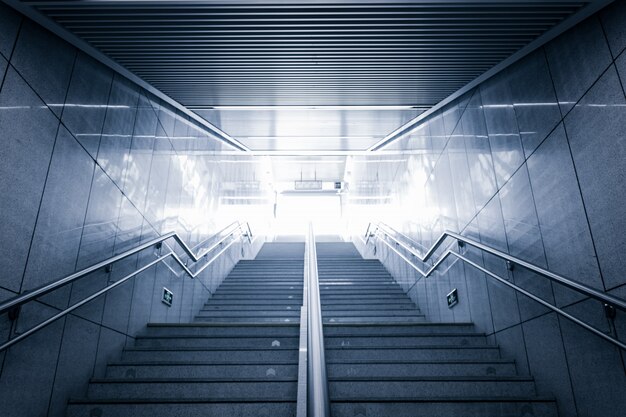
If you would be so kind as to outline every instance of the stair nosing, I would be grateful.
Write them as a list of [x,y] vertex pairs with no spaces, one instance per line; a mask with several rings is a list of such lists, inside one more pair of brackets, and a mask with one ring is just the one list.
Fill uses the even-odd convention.
[[261,377],[213,378],[90,378],[90,384],[116,384],[120,383],[127,384],[141,383],[145,384],[158,383],[174,383],[178,384],[183,383],[262,383],[273,382],[277,383],[288,382],[297,382],[297,376],[292,377],[280,376],[274,376],[270,377]]
[[455,381],[478,382],[500,382],[504,381],[515,382],[535,382],[532,376],[516,375],[470,376],[466,376],[461,376],[383,376],[377,376],[375,380],[368,376],[345,376],[329,377],[328,381],[343,381],[366,382],[371,382],[373,383],[389,381],[416,381],[449,382]]
[[176,403],[174,404],[184,403],[194,404],[203,403],[212,404],[229,403],[297,403],[296,399],[276,398],[268,398],[264,397],[260,398],[238,397],[223,397],[219,398],[128,398],[124,399],[106,398],[93,399],[87,398],[70,398],[68,404],[151,404],[149,403],[159,404]]
[[396,397],[392,398],[380,397],[361,397],[331,396],[330,400],[333,403],[342,402],[377,403],[402,402],[400,403],[421,402],[425,403],[434,402],[444,402],[448,403],[461,402],[556,402],[556,398],[542,395],[534,396],[497,396],[463,396],[429,397]]

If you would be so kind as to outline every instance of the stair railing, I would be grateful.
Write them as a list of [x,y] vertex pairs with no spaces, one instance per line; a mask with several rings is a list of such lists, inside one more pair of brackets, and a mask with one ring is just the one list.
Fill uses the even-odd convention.
[[[309,224],[306,242],[305,263],[305,300],[307,311],[307,393],[307,401],[308,417],[330,417],[330,403],[328,393],[323,330],[317,263],[315,236],[312,224]],[[299,416],[301,415],[299,406]]]
[[[420,253],[411,239],[382,222],[368,224],[365,236],[361,238],[366,247],[372,239],[377,238],[405,261],[412,268],[425,278],[429,277],[449,256],[453,256],[472,266],[492,278],[533,300],[618,347],[626,351],[626,343],[618,340],[574,316],[494,273],[457,252],[450,247],[441,254],[428,270],[424,270],[417,265],[395,246],[400,246],[423,263],[429,261],[437,250],[447,238],[453,238],[457,243],[458,247],[462,247],[466,244],[505,260],[512,265],[515,264],[532,271],[545,278],[602,302],[608,315],[614,315],[615,308],[626,312],[626,301],[577,282],[479,242],[451,231],[445,231],[426,252]],[[403,242],[395,236],[401,236],[410,243]]]
[[[8,314],[10,319],[14,319],[18,316],[21,306],[66,285],[77,281],[100,269],[110,270],[115,263],[152,247],[160,251],[164,245],[167,249],[165,254],[158,255],[157,258],[120,279],[61,311],[1,345],[0,352],[5,350],[70,313],[122,284],[135,276],[140,274],[153,266],[170,258],[174,260],[191,279],[195,278],[234,244],[245,238],[250,244],[253,242],[251,229],[247,222],[235,221],[220,231],[191,248],[187,245],[175,231],[171,231],[128,250],[55,281],[25,292],[6,301],[0,303],[0,314]],[[195,263],[207,258],[211,252],[221,247],[219,251],[193,272],[188,267],[167,243],[170,238],[180,245],[186,255]],[[194,249],[202,246],[221,235],[224,235],[210,246],[196,253]],[[228,244],[224,245],[227,240],[231,240]]]

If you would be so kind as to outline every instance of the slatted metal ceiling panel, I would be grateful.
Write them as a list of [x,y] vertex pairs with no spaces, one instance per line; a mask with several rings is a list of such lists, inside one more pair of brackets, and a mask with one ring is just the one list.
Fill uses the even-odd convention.
[[162,91],[189,108],[204,108],[213,106],[298,105],[312,106],[404,105],[426,110],[581,8],[586,2],[491,2],[487,3],[459,2],[355,2],[346,0],[329,3],[309,0],[305,2],[211,1],[25,1],[99,49]]

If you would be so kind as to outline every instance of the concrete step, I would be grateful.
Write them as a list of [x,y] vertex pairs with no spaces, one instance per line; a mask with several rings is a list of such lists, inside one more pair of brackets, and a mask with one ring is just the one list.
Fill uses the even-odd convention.
[[399,397],[410,397],[416,393],[422,396],[444,397],[453,393],[457,396],[478,397],[508,397],[531,396],[536,395],[534,380],[528,377],[514,376],[478,376],[472,377],[464,376],[434,377],[382,377],[374,379],[367,377],[338,377],[329,379],[329,396],[346,399],[354,396],[359,397],[375,396],[380,399],[392,400]]
[[324,292],[324,290],[343,291],[352,292],[369,290],[376,291],[385,291],[389,290],[400,291],[405,294],[401,287],[395,283],[381,283],[371,284],[349,283],[320,283],[320,288],[322,295]]
[[410,310],[417,311],[416,305],[411,302],[406,303],[388,303],[384,304],[380,303],[379,304],[359,303],[349,303],[351,304],[339,303],[329,304],[327,303],[322,305],[322,311],[330,313],[334,311],[338,311],[367,310],[375,310],[379,311],[390,310]]
[[320,286],[320,301],[323,302],[329,299],[344,297],[347,299],[361,298],[365,299],[378,300],[386,298],[405,301],[410,301],[410,299],[402,290],[400,286],[375,289],[377,288],[352,288],[352,290],[348,287],[328,287]]
[[486,346],[454,346],[438,345],[406,346],[398,347],[376,346],[371,345],[366,347],[326,347],[326,359],[332,361],[369,360],[379,360],[392,358],[398,360],[458,360],[462,359],[473,360],[479,360],[500,359],[500,353],[498,347]]
[[348,360],[344,362],[327,361],[327,371],[329,377],[346,377],[350,376],[376,378],[385,377],[446,376],[513,376],[517,374],[514,361],[493,359],[489,360],[450,360],[428,361],[402,361],[391,359],[373,361],[369,360],[361,361]]
[[297,378],[289,377],[265,377],[263,378],[245,378],[231,379],[227,378],[195,379],[188,378],[182,379],[167,379],[163,378],[153,379],[92,379],[89,385],[87,394],[90,399],[104,399],[108,398],[125,399],[150,398],[175,399],[211,398],[215,399],[234,398],[274,399],[279,398],[287,400],[297,399]]
[[266,298],[258,300],[249,300],[247,299],[243,302],[238,302],[223,298],[216,299],[212,297],[207,300],[206,306],[231,305],[239,305],[243,306],[248,305],[274,305],[278,304],[283,305],[300,305],[302,304],[297,302],[285,297],[277,299]]
[[243,301],[256,300],[302,300],[302,293],[298,294],[274,295],[276,294],[260,294],[256,295],[250,294],[225,294],[217,293],[212,295],[210,299],[211,301],[216,300],[228,300],[232,301],[239,300]]
[[237,304],[233,303],[229,304],[214,304],[210,303],[203,306],[202,311],[243,311],[250,310],[248,311],[265,310],[265,311],[272,310],[278,311],[289,310],[300,310],[301,306],[299,303],[287,302],[281,302],[277,303],[255,304]]
[[379,318],[386,317],[415,317],[413,316],[425,317],[418,310],[412,309],[377,310],[372,309],[360,310],[353,309],[351,310],[322,310],[322,317],[327,318],[336,317],[334,318],[345,317],[356,317],[354,318],[369,317]]
[[220,310],[215,310],[209,311],[201,309],[195,319],[208,318],[227,317],[240,318],[244,317],[248,318],[255,317],[300,317],[300,309],[286,310],[288,309],[275,310],[271,310],[230,310],[226,311]]
[[220,286],[233,286],[262,285],[266,285],[273,288],[285,286],[303,286],[303,280],[291,280],[257,279],[226,279]]
[[339,290],[347,289],[361,290],[368,289],[381,290],[385,290],[391,288],[402,290],[400,286],[394,282],[366,282],[344,281],[340,282],[336,281],[330,281],[326,282],[320,282],[320,289],[341,289]]
[[318,266],[318,273],[320,280],[326,280],[334,278],[344,278],[342,277],[357,279],[363,278],[366,279],[376,278],[385,280],[393,278],[385,268],[361,268],[357,267],[347,268],[327,268]]
[[251,417],[267,416],[276,417],[296,417],[296,402],[283,400],[241,399],[224,400],[210,399],[203,397],[198,399],[181,400],[171,399],[131,400],[108,399],[104,400],[70,400],[68,407],[67,417],[171,417],[175,416],[194,417],[221,417],[228,416]]
[[415,324],[425,322],[425,317],[416,315],[412,316],[373,316],[355,317],[323,316],[323,324],[336,324],[340,323],[347,324],[347,323],[354,324],[360,324],[364,323],[373,324],[379,324],[383,325],[391,321],[391,324],[406,323]]
[[424,335],[411,335],[393,336],[391,335],[381,336],[375,333],[354,335],[348,333],[330,336],[325,336],[325,346],[330,347],[342,346],[344,347],[353,346],[362,347],[370,345],[395,347],[393,346],[411,346],[432,345],[469,346],[483,346],[487,345],[487,341],[484,335],[473,333],[466,334],[462,333],[457,333],[434,335],[422,334]]
[[246,348],[268,348],[276,346],[299,348],[299,336],[285,337],[230,337],[184,336],[178,335],[176,336],[141,336],[136,338],[135,342],[135,346],[142,347],[160,347],[175,348],[179,347],[200,348],[221,348],[225,347]]
[[295,323],[260,324],[250,325],[238,323],[190,323],[180,324],[158,323],[149,323],[142,335],[157,336],[193,336],[216,337],[295,337],[299,336],[299,324]]
[[302,291],[303,286],[302,283],[294,284],[270,284],[263,282],[257,283],[247,283],[243,284],[235,283],[224,283],[220,286],[218,290],[252,290],[256,291],[259,290],[268,291],[272,290],[274,291],[281,292],[287,290],[297,290]]
[[393,305],[400,306],[409,305],[414,307],[412,308],[416,308],[415,304],[409,298],[403,297],[405,298],[384,299],[380,300],[372,299],[365,300],[353,299],[348,300],[330,299],[321,300],[322,308],[325,308],[335,306],[347,306],[348,308],[353,305],[364,305],[372,307],[378,305]]
[[242,267],[236,266],[231,272],[231,274],[236,275],[248,274],[271,275],[296,275],[303,276],[304,270],[303,264],[291,266],[281,267],[268,265],[264,266],[262,265],[246,267]]
[[227,293],[217,292],[209,299],[210,301],[215,300],[224,300],[239,301],[248,302],[254,300],[291,300],[302,301],[303,292],[295,293],[291,292],[291,293],[280,294],[270,293],[258,293],[256,298],[252,292],[246,293]]
[[161,348],[136,347],[125,349],[122,354],[122,361],[146,361],[150,362],[157,361],[199,361],[222,362],[229,363],[243,361],[277,361],[298,360],[298,350],[293,348],[277,347],[263,349],[259,348],[252,348],[248,349],[242,348],[235,349],[231,348],[212,349],[192,348],[173,348],[175,349]]
[[379,265],[363,265],[357,264],[336,266],[330,265],[323,263],[318,263],[318,271],[320,275],[327,275],[349,273],[363,272],[372,274],[379,273],[377,274],[389,275],[389,272],[383,266]]
[[230,280],[234,281],[239,280],[267,280],[274,281],[274,280],[281,281],[297,281],[302,282],[304,276],[303,271],[284,272],[276,271],[267,271],[269,272],[258,271],[254,272],[254,271],[249,272],[245,271],[235,271],[227,276],[226,280]]
[[334,300],[360,300],[363,302],[367,302],[370,300],[396,300],[404,302],[404,301],[409,300],[405,294],[401,294],[397,292],[393,293],[380,293],[375,291],[360,294],[340,293],[322,293],[320,301],[323,303]]
[[324,301],[327,299],[334,299],[341,298],[350,299],[361,298],[365,299],[370,298],[375,299],[379,297],[378,299],[383,299],[383,297],[391,298],[397,300],[407,300],[408,298],[402,291],[401,289],[381,289],[379,290],[373,289],[355,290],[351,291],[348,289],[338,289],[334,288],[330,289],[326,289],[320,288],[320,301]]
[[343,276],[324,278],[320,278],[319,282],[322,284],[333,283],[371,283],[375,284],[380,283],[398,283],[390,277],[364,277],[361,275],[359,276]]
[[481,398],[469,397],[459,397],[455,395],[441,398],[425,397],[418,397],[403,399],[397,398],[392,401],[370,397],[343,399],[331,396],[331,413],[333,417],[353,417],[357,416],[378,417],[449,417],[453,416],[472,417],[517,417],[526,416],[549,417],[558,417],[558,411],[554,399],[545,397],[503,397],[497,398],[485,397]]
[[288,295],[302,295],[302,288],[284,289],[274,289],[260,286],[256,288],[249,287],[233,288],[234,289],[226,288],[218,288],[214,294],[214,295],[248,295],[252,294],[267,295],[277,296]]
[[106,373],[106,378],[219,378],[257,378],[274,376],[296,378],[298,374],[298,361],[286,361],[282,362],[219,363],[209,362],[115,362],[108,365]]
[[265,323],[269,324],[276,323],[299,323],[299,315],[296,317],[267,317],[263,316],[243,317],[211,317],[207,316],[197,317],[194,320],[195,323],[238,323],[242,324]]
[[371,323],[353,324],[325,324],[323,330],[325,336],[342,335],[348,333],[352,335],[369,334],[375,333],[380,336],[387,335],[392,335],[396,336],[401,335],[437,334],[460,333],[468,333],[475,330],[473,323],[438,323],[425,322],[414,324],[406,323],[402,324],[396,323],[389,323],[384,325]]

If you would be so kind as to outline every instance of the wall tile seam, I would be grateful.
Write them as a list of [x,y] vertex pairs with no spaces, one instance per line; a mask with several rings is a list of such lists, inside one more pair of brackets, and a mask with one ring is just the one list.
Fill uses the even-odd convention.
[[[59,122],[60,126],[62,126],[82,149],[90,159],[94,162],[95,166],[100,168],[109,179],[116,187],[121,194],[126,197],[139,213],[144,217],[144,213],[141,212],[128,197],[116,182],[110,176],[105,169],[87,150],[82,143],[78,140],[74,134],[65,124],[61,119],[65,108],[65,105],[61,114],[62,115],[57,115],[46,105],[44,100],[39,94],[28,82],[16,68],[9,62],[9,66],[17,73],[20,78],[30,89],[44,104],[44,105]],[[74,58],[73,65],[70,78],[66,92],[66,101],[74,69],[74,68],[78,55],[76,54]],[[55,145],[58,134],[58,129],[55,138]],[[43,187],[45,192],[45,184],[47,181],[47,177]],[[21,285],[23,285],[23,276]],[[32,247],[32,239],[30,244]],[[20,286],[20,293],[22,290]],[[100,133],[102,135],[102,129]],[[81,241],[82,239],[82,233],[81,235]]]
[[[54,150],[56,146],[56,142],[59,134],[60,128],[63,125],[68,132],[72,137],[83,149],[87,155],[91,158],[95,165],[94,167],[94,171],[92,174],[92,179],[90,187],[90,193],[87,201],[91,201],[91,189],[93,186],[93,178],[95,171],[95,166],[100,167],[105,175],[107,175],[113,184],[115,184],[118,189],[127,200],[132,204],[133,204],[131,200],[126,196],[124,194],[119,188],[115,182],[108,175],[106,171],[91,155],[77,139],[74,135],[63,123],[60,119],[63,116],[56,116],[53,111],[51,113],[59,120],[59,125],[57,126],[57,130],[55,134],[55,139],[49,164],[50,165],[52,161],[52,157]],[[18,75],[27,85],[39,99],[43,101],[39,95],[33,88],[22,76],[16,68],[9,64],[16,72]],[[44,185],[42,194],[41,198],[42,200],[44,194],[47,182],[47,174],[45,182],[44,180]],[[142,217],[145,221],[149,223],[149,221],[145,218],[144,214],[137,209],[137,211]],[[73,67],[74,67],[77,59],[79,54],[74,55]],[[37,218],[35,222],[35,227],[32,234],[34,234],[39,216],[38,212]],[[99,326],[103,327],[108,328],[108,327],[90,320],[93,323]],[[118,215],[118,224],[119,222],[119,217],[121,213],[121,206],[120,204]],[[9,291],[16,294],[16,295],[22,292],[21,287],[20,288],[20,292],[16,293],[10,289]],[[109,91],[109,100],[110,98],[110,94],[113,82],[112,81]],[[69,89],[69,83],[66,92],[66,100]],[[22,280],[21,284],[23,286],[24,272],[22,275]],[[33,238],[31,238],[30,246],[32,246]],[[64,322],[62,333],[64,332],[65,324]],[[87,214],[87,208],[85,211],[85,218]],[[78,253],[77,258],[75,262],[78,262]],[[85,221],[83,221],[83,229],[84,227]],[[26,263],[28,265],[28,255]],[[71,85],[71,76],[69,82]],[[133,337],[127,334],[125,336]],[[71,73],[73,74],[73,68],[72,69]],[[49,106],[46,106],[48,109],[49,111]],[[81,235],[81,242],[82,240],[82,233]],[[102,133],[102,127],[101,129],[101,135]],[[41,207],[41,199],[40,201],[40,205]],[[49,167],[48,168],[48,174],[49,172]],[[104,313],[103,309],[102,316]],[[115,330],[110,328],[109,328],[111,330]],[[104,120],[103,125],[104,127]],[[157,118],[158,121],[158,115]]]
[[[570,381],[572,392],[572,398],[574,401],[575,408],[578,413],[578,405],[576,401],[576,392],[574,389],[572,374],[570,365],[570,361],[571,361],[569,357],[568,350],[565,346],[565,341],[563,337],[562,328],[562,321],[565,317],[559,317],[557,314],[557,321],[559,328],[560,333],[561,331],[561,339],[563,346],[563,353],[566,363],[568,370],[568,374]],[[621,353],[619,357],[622,357]],[[566,320],[569,322],[569,320],[565,319]]]
[[[625,96],[626,98],[626,89],[624,84],[624,80],[622,79],[623,75],[621,75],[619,70],[617,66],[617,59],[621,59],[621,55],[623,54],[620,54],[620,56],[614,60],[613,65],[614,63],[617,72],[617,76],[623,93]],[[626,52],[626,48],[625,48],[623,52]]]
[[[529,169],[528,171],[527,161],[524,161],[523,166],[525,166],[527,176],[532,200],[532,204],[534,215],[537,221],[537,225],[541,242],[541,246],[543,255],[543,260],[546,266],[546,269],[550,270],[550,267],[545,247],[544,238],[544,234],[541,228],[541,222],[538,214],[535,197],[535,193],[533,188]],[[557,299],[555,295],[554,285],[553,281],[549,280],[549,286],[551,294],[555,304]],[[524,296],[516,292],[518,300],[518,307],[520,304],[520,296]],[[516,272],[515,270],[512,271],[513,280],[515,283]],[[505,234],[506,232],[506,225],[505,227]],[[547,140],[548,136],[544,141]],[[521,308],[520,313],[521,315]]]
[[[100,313],[100,317],[98,329],[98,339],[95,352],[92,369],[92,375],[95,375],[97,364],[97,359],[100,353],[103,323],[104,321],[107,303],[110,292],[105,293],[102,301],[103,305]],[[116,79],[115,72],[112,72],[107,100],[107,106],[100,129],[100,135],[98,145],[98,149],[95,156],[96,163],[102,140],[102,136],[104,132],[104,128],[109,111],[111,102],[113,87]],[[116,225],[119,226],[124,200],[123,192],[119,203]],[[111,250],[114,255],[117,242],[121,232],[118,226]],[[82,247],[82,236],[84,236],[86,219],[88,208],[87,208],[83,225],[83,232],[81,235],[81,242],[78,248]],[[106,282],[110,282],[112,272],[106,272]],[[131,295],[134,291],[135,282],[136,275],[132,280],[132,286]],[[130,319],[130,307],[126,318],[127,324]],[[135,267],[137,267],[139,260],[138,255],[135,259]],[[91,186],[93,189],[93,181],[95,177],[95,169]],[[113,179],[109,176],[110,181],[115,185]],[[135,107],[135,120],[137,113],[137,107]],[[91,188],[90,194],[88,202],[91,201]],[[101,168],[104,173],[106,174],[104,168]],[[136,210],[140,215],[144,214]],[[132,304],[132,297],[130,301]],[[134,126],[136,119],[133,123]]]
[[[521,324],[528,323],[551,314],[555,314],[557,316],[561,316],[560,314],[552,310],[548,310],[548,311],[520,321],[508,326],[492,332],[484,332],[488,336],[495,335],[503,331],[508,330]],[[398,255],[393,253],[386,248],[383,248],[385,254],[380,254],[380,256],[385,259],[381,259],[381,263],[388,269],[386,263],[394,263],[393,259],[399,259]],[[589,296],[580,300],[566,304],[560,307],[563,310],[583,303],[592,300]],[[406,292],[408,294],[421,278],[418,278],[410,287]],[[626,283],[619,285],[619,287],[626,287]],[[392,273],[392,278],[397,282],[397,280]],[[559,323],[559,332],[561,332],[560,321]],[[468,275],[464,274],[466,282]],[[615,328],[616,334],[618,334],[617,330]],[[490,294],[488,290],[488,298]],[[493,321],[493,314],[492,316],[492,323]]]
[[[150,106],[155,114],[157,122],[157,133],[159,125],[167,138],[171,148],[171,151],[177,156],[179,155],[178,154],[169,135],[162,122],[157,111],[154,106]],[[162,100],[159,100],[159,110],[163,107],[163,103]],[[177,116],[176,112],[174,110],[174,119],[176,120]],[[155,134],[155,138],[157,137]],[[169,173],[168,176],[169,178]]]
[[[515,125],[517,126],[518,136],[520,140],[520,147],[525,158],[521,165],[525,167],[533,205],[533,210],[535,217],[537,220],[537,225],[541,239],[541,250],[543,254],[543,259],[546,265],[546,269],[551,270],[548,261],[548,256],[546,252],[546,246],[543,238],[544,234],[541,229],[541,223],[537,209],[537,203],[535,197],[535,193],[528,168],[528,159],[550,136],[558,127],[559,123],[551,129],[550,134],[546,135],[535,149],[526,158],[526,153],[521,138],[518,113],[513,105],[513,113],[515,116]],[[548,67],[548,73],[552,86],[555,99],[556,97],[556,89],[549,68],[549,64],[547,56],[545,60]],[[556,298],[554,292],[554,286],[551,280],[550,283],[550,291],[552,294],[552,298],[556,305]],[[508,80],[511,75],[511,71],[510,67],[503,71]],[[517,302],[518,308],[520,304],[520,295],[516,290]],[[513,281],[515,281],[515,271],[512,271]],[[528,365],[530,369],[530,361],[527,354]],[[561,106],[557,106],[561,115],[562,117],[562,113],[560,109]],[[545,49],[542,45],[541,50],[545,53]],[[496,192],[499,194],[502,188]],[[506,230],[506,225],[505,228],[505,235],[507,235]],[[520,309],[520,318],[521,316],[521,307]],[[514,178],[512,175],[510,179]],[[522,335],[523,333],[523,326],[522,328]]]
[[[589,217],[588,212],[586,199],[581,188],[578,170],[571,147],[570,136],[565,120],[567,116],[585,97],[612,67],[615,69],[619,80],[619,74],[613,60],[608,66],[591,85],[590,87],[581,97],[568,113],[563,117],[562,122],[568,148],[568,150],[574,173],[578,190],[580,197],[587,226],[591,239],[595,261],[604,292],[608,291],[604,275],[603,269],[601,264],[596,245],[596,241]],[[550,67],[548,62],[548,70],[551,71]],[[622,88],[622,92],[624,95],[624,91]]]
[[[436,158],[431,168],[425,177],[424,185],[426,184],[435,170],[444,153],[448,147],[449,143],[472,99],[477,92],[480,86],[473,89],[467,98],[467,102],[463,108],[451,132],[447,137],[444,145],[436,156]],[[412,130],[416,130],[425,124],[428,124],[436,118],[441,116],[443,124],[443,116],[444,112],[455,105],[459,105],[463,98],[467,96],[470,91],[448,105],[450,107],[441,110],[430,116],[414,129]],[[429,137],[432,141],[432,135],[429,128]],[[393,182],[395,182],[395,178],[394,176]],[[411,133],[407,133],[408,136]]]
[[[614,58],[608,66],[603,70],[601,74],[583,94],[580,98],[569,111],[564,116],[561,109],[559,107],[559,111],[561,114],[561,118],[556,124],[545,136],[533,151],[526,156],[525,154],[523,163],[511,174],[511,178],[521,167],[536,151],[554,131],[560,125],[558,124],[564,123],[566,117],[569,112],[575,108],[584,97],[593,87],[597,82],[615,62],[620,56],[626,52],[626,47],[618,56]],[[441,152],[437,154],[437,158],[432,168],[426,177],[426,183],[432,173],[436,168],[442,155],[448,147],[450,137],[453,135],[451,134],[446,141],[445,145]],[[435,118],[440,115],[432,115],[423,121],[419,126],[429,123]],[[552,78],[551,72],[549,68],[549,63],[546,57],[546,59],[548,68],[550,72],[550,78],[554,88],[554,82]],[[483,83],[475,88],[472,95],[481,88],[485,84]],[[510,179],[510,178],[497,190],[496,194],[499,193],[502,188]],[[464,113],[467,106],[466,106],[463,111],[459,120],[460,121]],[[516,115],[516,124],[520,123],[519,122]],[[454,132],[458,125],[458,121],[453,131]],[[544,50],[545,55],[545,46],[540,49]],[[490,199],[485,205],[492,200]],[[474,219],[472,218],[469,223]],[[460,98],[456,100],[462,100]],[[519,130],[519,124],[518,126],[518,132]],[[428,135],[431,137],[433,135]],[[555,94],[556,97],[556,91]],[[490,149],[491,152],[491,146]]]
[[[5,73],[5,79],[9,66],[17,73],[20,78],[37,96],[44,104],[44,105],[57,120],[59,121],[60,125],[64,127],[70,135],[94,162],[105,174],[116,187],[119,191],[148,222],[150,223],[143,212],[139,210],[130,198],[125,194],[123,190],[116,181],[114,181],[107,171],[97,160],[97,154],[95,159],[87,150],[82,143],[78,140],[74,134],[65,124],[61,119],[66,106],[64,106],[63,110],[59,116],[51,110],[45,103],[43,99],[39,94],[13,65],[8,61],[7,70]],[[70,87],[76,61],[78,57],[78,52],[74,49],[76,53],[74,60],[70,78],[66,92],[66,100]],[[147,91],[142,89],[142,92],[146,92],[145,96],[149,99],[148,95],[152,95]],[[158,123],[162,126],[159,116],[155,112]],[[155,111],[154,106],[149,106]],[[24,277],[22,276],[22,286]],[[168,141],[171,143],[168,135]],[[17,44],[17,36],[16,40],[15,44]],[[102,128],[100,134],[102,136]],[[32,247],[32,239],[30,244]],[[155,230],[157,229],[152,225]],[[55,144],[56,142],[56,136],[55,138]],[[172,150],[174,150],[172,145]],[[167,132],[165,132],[166,136]],[[104,120],[103,125],[104,127]],[[155,136],[156,138],[156,131]]]
[[[527,164],[527,161],[552,134],[558,127],[562,122],[564,126],[564,121],[561,119],[539,144],[528,156],[523,162],[516,170],[512,172],[510,178],[505,181],[499,189],[487,200],[483,206],[460,230],[460,234],[463,234],[467,228],[482,212],[495,197],[499,195],[501,191],[517,173],[521,169]],[[536,212],[536,206],[534,202],[533,203]],[[545,255],[545,247],[544,249],[544,257]],[[507,246],[508,248],[508,241]]]
[[[41,210],[50,172],[50,168],[54,157],[54,153],[61,128],[61,121],[58,119],[55,135],[48,162],[48,165],[39,200],[37,212],[35,218],[33,229],[30,236],[29,245],[21,275],[19,291],[21,294],[24,290],[24,282],[26,271],[28,265],[38,223]],[[22,75],[14,69],[23,82],[25,82],[29,89],[34,92],[44,105],[48,109],[50,113],[54,113],[45,103],[36,91],[26,81]],[[76,63],[77,56],[75,54],[72,66],[72,74]],[[64,104],[66,102],[69,89],[69,83],[68,88],[65,92]],[[78,252],[76,256],[78,257]]]
[[[100,323],[89,318],[84,316],[81,316],[76,313],[69,312],[66,316],[71,316],[75,318],[80,319],[87,322],[107,329],[126,336],[135,338],[132,334],[128,333],[122,332],[114,328],[104,324]],[[61,308],[58,307],[39,300],[35,301],[38,305],[52,310],[57,313],[61,311]],[[10,333],[14,335],[14,332]]]
[[[50,386],[48,402],[47,413],[48,414],[50,413],[50,409],[54,395],[54,389],[56,385],[57,381],[57,377],[59,368],[59,364],[61,361],[61,353],[63,349],[65,338],[65,329],[68,323],[67,316],[63,317],[63,324],[61,332],[61,336],[59,342],[59,349],[56,357],[54,363],[55,363],[55,367]],[[98,339],[102,329],[98,326]],[[97,350],[96,351],[96,355],[94,355],[93,360],[94,364],[96,362]]]
[[20,21],[18,25],[9,56],[7,57],[0,52],[0,56],[2,56],[7,62],[7,67],[3,76],[0,82],[0,91],[2,91],[4,84],[13,55],[15,51],[19,36],[21,32],[24,20],[23,16],[18,13]]
[[[111,88],[109,92],[109,96],[107,100],[107,106],[104,117],[103,122],[103,126],[101,130],[101,134],[96,153],[96,157],[94,159],[97,161],[100,157],[100,153],[102,142],[102,137],[104,134],[104,127],[106,123],[110,108],[111,100],[111,95],[113,86],[118,78],[116,72],[114,72],[111,84]],[[139,102],[141,97],[141,93],[140,89],[135,92],[137,92],[137,100],[133,107],[134,111],[133,118],[133,123],[132,132],[134,133],[137,121],[137,117],[139,105]],[[132,143],[132,135],[130,140]]]
[[[519,325],[522,332],[522,335],[525,345],[527,342],[523,324],[528,323],[553,313],[554,314],[559,317],[559,314],[551,310],[542,314],[525,320],[521,320],[514,324],[505,328],[492,332],[486,333],[486,337],[493,336],[497,336],[497,334],[517,326]],[[570,387],[574,401],[575,409],[578,411],[576,400],[574,396],[573,383],[571,375],[569,361],[566,355],[566,350],[564,341],[562,335],[560,320],[558,320],[559,328],[559,335],[565,356],[568,378],[570,382]],[[524,347],[528,369],[531,369],[527,348]],[[391,256],[398,257],[386,250],[385,253],[385,262],[389,262],[388,258]],[[588,298],[563,307],[564,308],[569,307],[567,306],[578,304],[588,300]],[[464,274],[466,282],[468,277]],[[490,297],[490,293],[488,290],[488,297]],[[492,324],[493,322],[493,313],[492,315]]]
[[[124,192],[117,182],[112,179],[107,171],[87,150],[82,143],[78,140],[74,134],[64,123],[61,119],[62,119],[63,112],[58,116],[53,112],[50,109],[45,103],[42,98],[37,92],[10,62],[9,64],[16,72],[22,81],[28,85],[28,86],[44,104],[45,106],[54,116],[76,142],[84,151],[89,158],[93,161],[96,166],[101,169],[111,182],[115,185],[118,190],[133,206],[151,226],[156,232],[156,229],[145,216],[143,212],[139,210],[133,202]],[[66,92],[66,98],[68,93],[71,82],[72,76],[70,78]],[[74,58],[74,65],[75,65],[78,55],[77,53]],[[56,143],[56,136],[58,136],[58,130],[55,137],[55,145]],[[71,74],[74,72],[72,67]],[[100,133],[102,136],[102,128]],[[32,239],[30,244],[32,246]],[[45,190],[45,184],[44,186],[44,192]],[[83,229],[84,227],[84,221],[83,223]],[[81,235],[81,241],[82,239],[82,233]],[[20,286],[20,292],[22,291]],[[155,136],[156,138],[156,131]],[[93,183],[93,176],[92,181]]]
[[20,293],[13,290],[5,287],[1,285],[0,286],[0,290],[1,290],[12,293],[13,294],[17,295]]
[[[86,222],[89,211],[91,199],[97,167],[99,166],[97,160],[97,151],[95,159],[83,146],[83,148],[94,162],[95,166],[92,175],[85,213],[83,221],[83,225],[79,242],[77,256],[74,268],[75,272],[77,270],[81,252],[83,240],[85,232]],[[108,106],[110,102],[114,76],[112,74],[107,99],[107,110],[100,126],[98,149],[99,149],[105,121],[108,110]],[[75,67],[75,63],[72,70],[66,93],[65,104],[67,104],[67,98],[72,82]],[[121,202],[120,205],[117,209],[118,213],[116,225],[119,225],[119,217],[121,210]],[[75,140],[80,143],[70,130],[66,128]],[[65,112],[66,106],[64,105],[61,115],[61,119]],[[116,229],[116,235],[114,239],[114,243],[120,231]],[[73,292],[73,286],[72,284],[70,294],[70,300]],[[100,169],[104,172],[104,168],[100,167]],[[110,176],[109,179],[113,182]],[[78,59],[78,55],[76,59]]]

